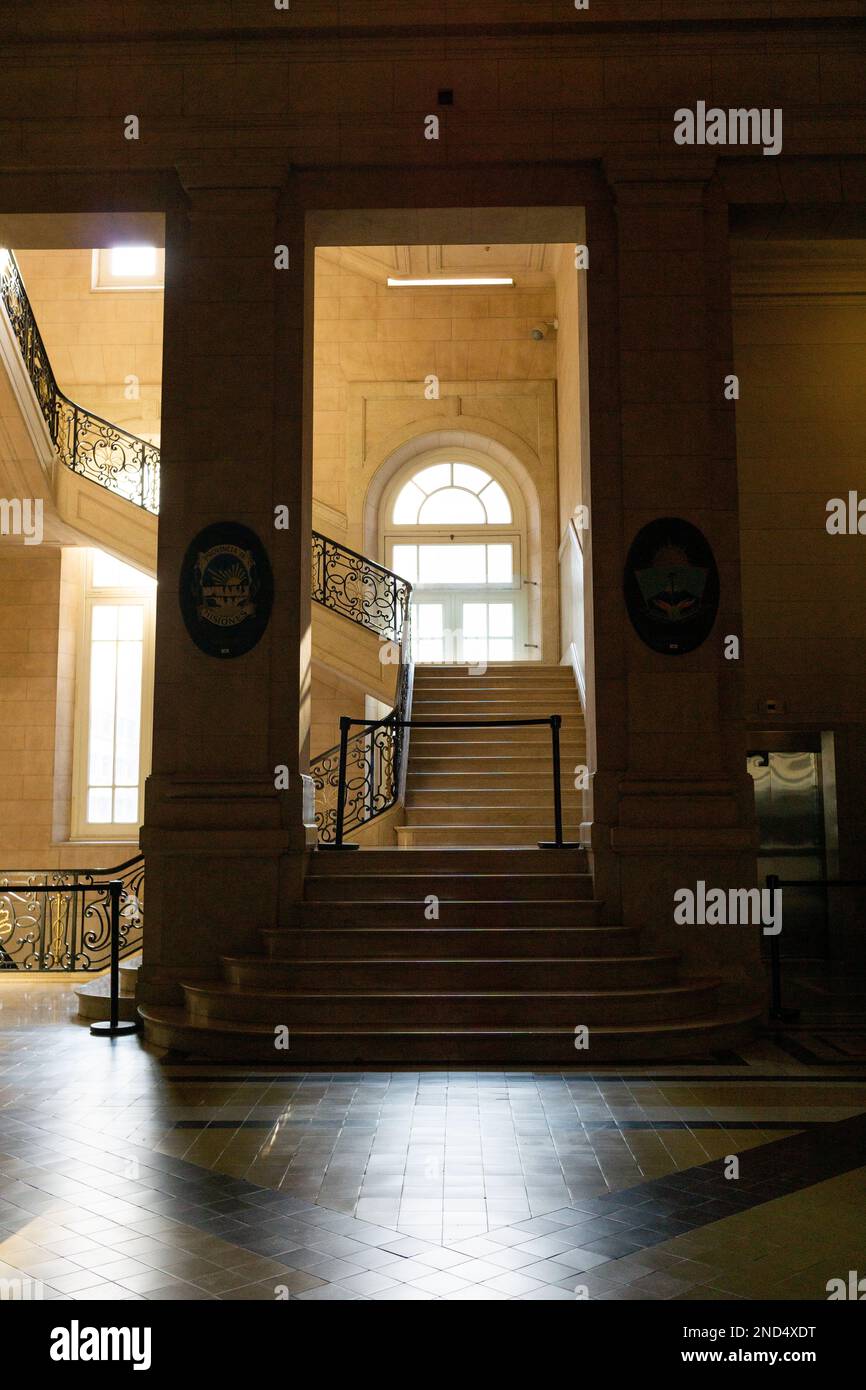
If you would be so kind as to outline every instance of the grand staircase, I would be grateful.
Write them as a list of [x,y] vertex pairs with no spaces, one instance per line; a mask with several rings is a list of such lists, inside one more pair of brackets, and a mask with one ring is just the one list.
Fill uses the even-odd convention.
[[[260,954],[222,958],[212,980],[182,983],[183,1004],[140,1006],[148,1041],[177,1053],[294,1065],[551,1064],[556,1066],[701,1055],[735,1044],[751,1032],[757,1008],[720,1003],[720,981],[711,977],[680,979],[676,953],[644,951],[638,928],[612,923],[605,904],[595,899],[587,859],[581,848],[538,849],[554,835],[549,725],[531,727],[413,728],[409,740],[406,790],[397,848],[311,854],[303,898],[278,928],[262,925]],[[561,783],[565,841],[579,839],[581,803],[574,770],[586,762],[585,730],[573,679],[566,668],[535,665],[491,666],[483,676],[455,667],[416,668],[412,701],[406,623],[410,589],[406,582],[365,557],[314,533],[311,583],[315,602],[402,648],[392,723],[359,733],[350,741],[348,768],[353,788],[345,813],[349,832],[395,805],[403,763],[402,720],[489,721],[562,716]],[[159,451],[69,402],[57,385],[13,256],[0,273],[0,357],[22,376],[18,398],[32,386],[31,414],[43,416],[45,458],[33,456],[34,477],[59,458],[65,495],[75,486],[104,519],[85,539],[111,548],[118,516],[144,519],[133,562],[152,567],[159,496]],[[338,750],[331,748],[310,766],[318,794],[321,844],[334,843]],[[106,1004],[103,982],[84,991],[82,1009],[96,1015]]]
[[[224,957],[219,981],[184,985],[184,1008],[144,1006],[148,1039],[178,1052],[241,1060],[348,1066],[418,1064],[576,1064],[694,1056],[734,1045],[748,1035],[753,1009],[720,1007],[718,978],[680,979],[677,954],[643,950],[638,929],[608,923],[582,849],[539,849],[553,834],[550,728],[413,729],[410,743],[404,825],[397,829],[399,848],[312,854],[303,895],[283,927],[262,930],[260,955]],[[573,772],[585,759],[584,726],[571,671],[534,665],[492,668],[481,678],[455,667],[417,668],[412,719],[518,719],[563,714],[562,786],[566,839],[578,832],[581,804]],[[288,1052],[275,1052],[276,1029],[289,1029]],[[587,1028],[585,1049],[575,1047],[581,1028]]]

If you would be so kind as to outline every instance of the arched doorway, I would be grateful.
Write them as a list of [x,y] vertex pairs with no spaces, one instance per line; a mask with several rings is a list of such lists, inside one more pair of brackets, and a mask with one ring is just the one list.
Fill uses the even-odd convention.
[[527,555],[525,515],[520,495],[505,472],[485,456],[477,457],[472,449],[440,448],[417,457],[400,469],[385,492],[380,509],[380,550],[386,565],[413,583],[413,656],[418,663],[480,663],[524,661],[527,656],[527,617],[523,576]]

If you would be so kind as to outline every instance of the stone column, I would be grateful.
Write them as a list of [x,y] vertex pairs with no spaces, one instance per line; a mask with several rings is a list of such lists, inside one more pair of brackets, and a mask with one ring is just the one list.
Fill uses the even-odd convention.
[[[694,161],[687,152],[669,163],[608,167],[615,222],[590,270],[590,398],[593,609],[597,709],[593,844],[597,894],[607,900],[609,919],[647,927],[646,943],[682,950],[686,974],[721,971],[728,979],[754,982],[759,929],[676,926],[673,894],[703,879],[709,887],[754,887],[756,832],[741,699],[743,663],[734,403],[725,399],[725,376],[733,372],[726,206],[717,197],[710,164]],[[680,517],[700,528],[714,551],[720,574],[721,606],[715,626],[704,644],[688,655],[664,656],[646,647],[630,623],[623,597],[623,569],[632,540],[646,523],[662,517]],[[593,365],[593,320],[619,323],[619,333],[609,332]],[[725,659],[727,635],[741,638],[740,660]],[[593,267],[608,271],[594,305]],[[605,214],[596,218],[603,234]]]
[[[176,982],[216,974],[221,953],[261,949],[257,928],[277,922],[281,901],[298,894],[307,839],[301,810],[310,698],[310,449],[304,435],[304,223],[286,167],[228,162],[184,166],[179,172],[187,197],[186,209],[167,218],[163,407],[162,492],[160,513],[153,758],[141,844],[146,857],[146,938],[139,996],[146,1001],[180,999]],[[275,578],[271,620],[259,643],[243,657],[219,658],[200,651],[186,631],[179,605],[179,575],[185,551],[202,527],[224,521],[240,522],[256,533],[268,553]],[[275,530],[275,507],[289,507],[289,529]],[[288,768],[289,790],[275,790],[275,767]],[[275,267],[275,247],[288,247],[289,269]]]

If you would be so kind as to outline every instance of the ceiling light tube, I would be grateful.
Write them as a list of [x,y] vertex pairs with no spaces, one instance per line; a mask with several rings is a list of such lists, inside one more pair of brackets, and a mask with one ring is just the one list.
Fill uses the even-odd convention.
[[514,287],[514,280],[510,277],[469,277],[437,278],[397,278],[389,276],[387,280],[388,287],[464,287],[497,286]]

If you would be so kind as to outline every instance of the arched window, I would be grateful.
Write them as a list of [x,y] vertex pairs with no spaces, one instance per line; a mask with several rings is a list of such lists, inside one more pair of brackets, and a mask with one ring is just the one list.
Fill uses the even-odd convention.
[[384,498],[383,545],[385,563],[415,586],[413,605],[413,635],[416,660],[424,662],[479,662],[524,659],[524,610],[521,572],[524,530],[519,496],[504,476],[497,476],[479,461],[455,457],[451,455],[416,461],[400,473]]

